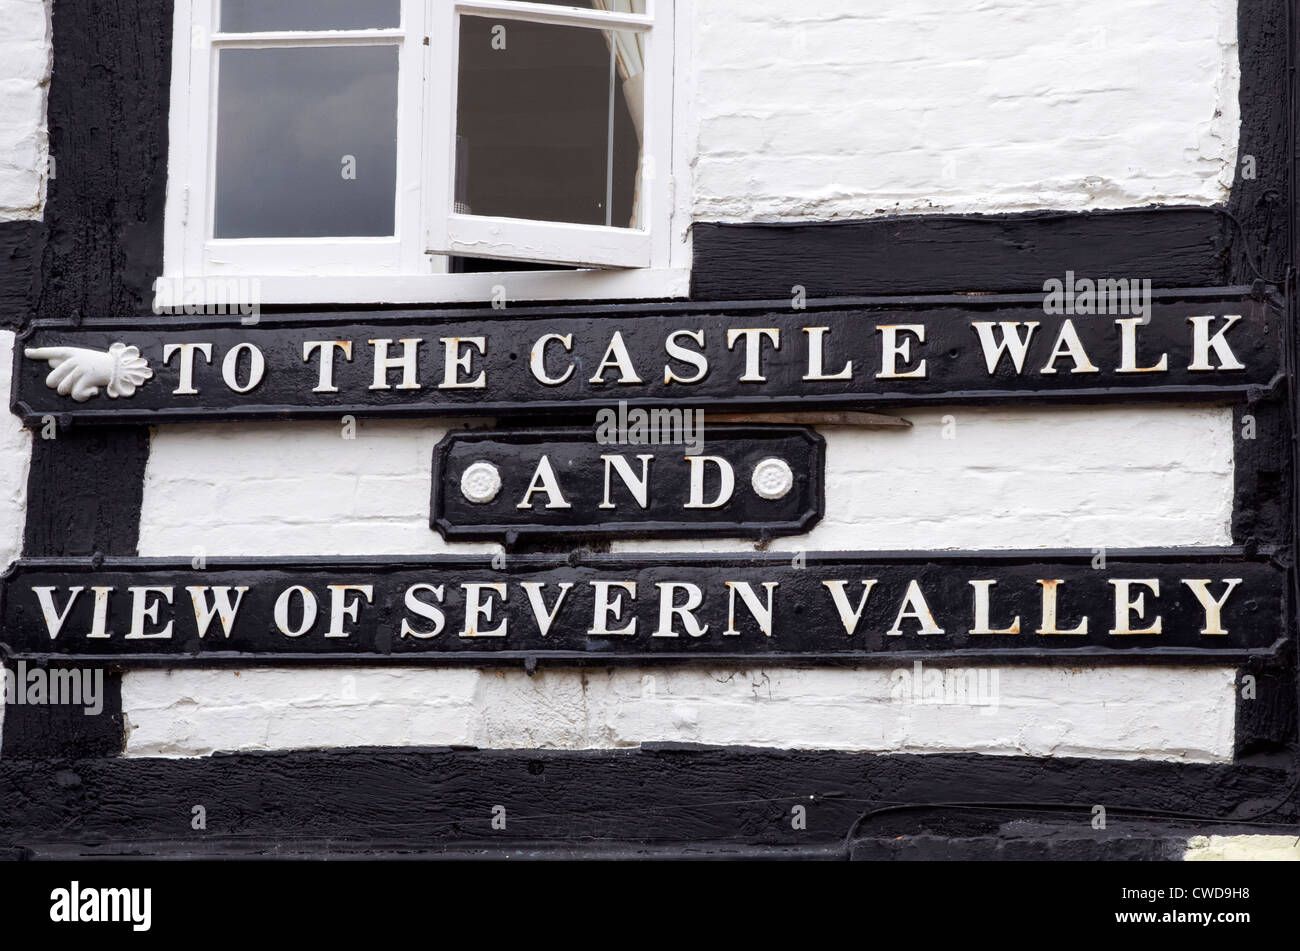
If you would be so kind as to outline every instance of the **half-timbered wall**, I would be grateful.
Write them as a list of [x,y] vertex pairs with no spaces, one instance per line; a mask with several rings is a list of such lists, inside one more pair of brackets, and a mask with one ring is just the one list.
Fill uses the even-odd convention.
[[[1290,263],[1285,85],[1287,5],[1269,0],[1112,0],[1080,6],[1060,0],[788,3],[693,0],[678,65],[692,94],[673,121],[692,161],[675,179],[694,223],[693,298],[783,300],[800,284],[809,296],[1034,291],[1064,271],[1149,279],[1164,288],[1275,284]],[[174,783],[186,804],[221,773],[240,796],[239,757],[210,759],[213,752],[277,751],[262,797],[340,781],[330,762],[389,776],[399,797],[425,788],[391,779],[427,754],[406,747],[475,747],[502,753],[453,754],[474,782],[525,800],[538,794],[526,776],[562,774],[574,789],[610,764],[591,797],[624,786],[650,797],[681,792],[677,766],[714,772],[709,802],[738,790],[858,782],[900,798],[975,789],[976,798],[1102,802],[1118,785],[1135,791],[1115,807],[1222,815],[1227,829],[1238,803],[1280,793],[1295,774],[1295,669],[1287,657],[1257,673],[1263,699],[1242,701],[1239,667],[1142,663],[998,667],[1000,702],[992,709],[917,705],[895,695],[888,668],[807,669],[759,664],[678,668],[414,669],[136,669],[109,678],[120,695],[120,729],[76,734],[23,720],[21,741],[4,736],[2,757],[39,764],[43,754],[86,762],[86,790]],[[1290,544],[1286,400],[1258,411],[1264,445],[1242,440],[1242,406],[1183,402],[919,407],[890,410],[911,428],[822,428],[827,443],[826,518],[808,534],[776,540],[766,550],[1101,549]],[[354,441],[328,421],[161,424],[63,436],[44,445],[7,412],[0,421],[0,563],[27,555],[251,556],[374,555],[498,551],[496,544],[446,542],[428,526],[429,454],[454,421],[364,420]],[[122,15],[76,0],[0,2],[0,321],[0,398],[7,406],[13,337],[32,317],[149,317],[148,282],[160,266],[171,5],[138,0]],[[59,815],[121,839],[167,827],[166,807],[130,819],[91,804],[16,811],[3,838],[56,840]],[[726,809],[670,833],[643,819],[601,827],[618,838],[709,840],[732,834]],[[613,541],[612,551],[752,551],[753,540]],[[281,817],[285,834],[311,835],[316,816],[301,803]],[[1152,830],[1152,854],[1176,854],[1189,833]],[[844,834],[855,810],[828,805],[825,842]],[[430,838],[438,828],[391,819],[387,835]],[[117,747],[138,773],[103,772]],[[230,827],[272,838],[278,831],[243,818]],[[536,830],[536,838],[565,839],[563,825]],[[1294,801],[1269,812],[1295,821]],[[884,760],[882,753],[944,755]],[[47,102],[54,160],[47,163]],[[130,68],[98,70],[106,57]]]

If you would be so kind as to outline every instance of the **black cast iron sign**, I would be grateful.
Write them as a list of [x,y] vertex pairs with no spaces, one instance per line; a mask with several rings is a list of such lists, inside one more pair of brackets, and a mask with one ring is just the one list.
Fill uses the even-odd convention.
[[498,538],[510,542],[529,535],[566,536],[633,534],[643,537],[769,537],[802,533],[819,521],[823,511],[824,439],[807,427],[705,425],[702,413],[688,409],[641,410],[622,406],[593,428],[452,432],[434,448],[431,523],[445,538]]
[[6,576],[1,614],[6,653],[21,658],[173,664],[237,662],[470,663],[547,660],[581,662],[777,659],[830,662],[893,662],[910,657],[1037,659],[1171,658],[1186,662],[1225,663],[1272,651],[1287,625],[1282,568],[1262,557],[1226,550],[1189,553],[1110,552],[1102,567],[1089,552],[749,555],[543,555],[328,561],[216,560],[200,571],[183,562],[144,559],[22,560]]
[[1273,297],[1237,288],[1161,292],[1119,307],[1081,300],[1074,295],[1053,305],[1042,296],[972,296],[771,304],[669,304],[529,309],[254,316],[159,318],[155,321],[62,323],[37,322],[22,335],[15,352],[13,408],[28,425],[52,419],[109,423],[277,417],[488,415],[589,410],[625,401],[639,405],[763,408],[867,406],[1022,398],[1224,398],[1271,385],[1280,372],[1282,322]]

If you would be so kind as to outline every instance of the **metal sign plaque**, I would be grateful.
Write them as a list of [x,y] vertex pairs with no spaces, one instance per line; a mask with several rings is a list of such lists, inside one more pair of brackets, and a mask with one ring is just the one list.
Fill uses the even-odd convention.
[[446,538],[498,538],[510,543],[523,536],[588,536],[624,534],[665,537],[769,537],[802,533],[820,520],[824,506],[824,439],[807,427],[704,425],[703,414],[692,410],[641,410],[624,406],[597,427],[553,430],[457,431],[446,436],[434,450],[431,524]]
[[6,576],[1,615],[5,652],[11,657],[171,665],[263,662],[438,663],[775,660],[864,663],[928,657],[1025,659],[1118,658],[1222,664],[1273,651],[1288,629],[1285,571],[1270,559],[1233,550],[1185,552],[1109,552],[1103,568],[1086,552],[678,555],[589,554],[363,560],[213,560],[197,571],[188,562],[144,559],[22,560]]
[[13,409],[31,426],[51,420],[112,423],[299,417],[469,415],[486,416],[598,409],[622,401],[643,406],[698,406],[754,409],[864,407],[961,400],[1140,398],[1228,398],[1271,385],[1279,373],[1283,323],[1274,297],[1240,288],[1168,291],[1100,303],[1100,288],[1083,297],[1071,286],[1069,296],[970,296],[773,304],[675,304],[530,308],[502,312],[462,311],[171,317],[144,322],[35,323],[23,334],[15,352]]

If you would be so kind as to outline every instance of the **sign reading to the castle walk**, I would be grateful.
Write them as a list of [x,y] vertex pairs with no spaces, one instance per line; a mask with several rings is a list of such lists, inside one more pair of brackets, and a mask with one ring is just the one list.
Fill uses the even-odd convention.
[[50,419],[110,423],[284,417],[495,415],[590,410],[621,401],[642,405],[763,408],[882,406],[918,402],[1119,397],[1227,398],[1272,384],[1280,369],[1282,319],[1272,296],[1233,289],[1160,291],[1118,310],[1096,305],[1098,290],[1081,300],[1072,284],[1069,296],[971,296],[794,304],[652,304],[618,308],[562,307],[464,311],[172,317],[141,321],[36,322],[16,349],[14,409],[29,425],[46,425]]
[[1222,663],[1272,651],[1285,626],[1282,570],[1269,559],[1226,550],[1162,556],[1146,552],[1112,552],[1101,560],[1085,553],[1014,553],[659,555],[570,554],[335,561],[211,561],[204,567],[148,559],[22,560],[8,574],[1,617],[8,656],[176,665],[231,662],[592,662],[752,658],[890,663],[911,656],[1064,659],[1120,657]]

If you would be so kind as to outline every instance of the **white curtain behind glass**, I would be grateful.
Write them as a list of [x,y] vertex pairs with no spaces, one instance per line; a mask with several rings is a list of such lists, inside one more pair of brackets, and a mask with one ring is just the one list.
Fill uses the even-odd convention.
[[[643,144],[644,64],[644,35],[627,31],[603,31],[607,42],[612,44],[625,101],[632,121],[639,145]],[[592,0],[594,8],[609,12],[624,13],[643,12],[644,7],[635,0]],[[627,227],[634,228],[639,227],[639,216],[643,163],[638,161],[631,216]]]

